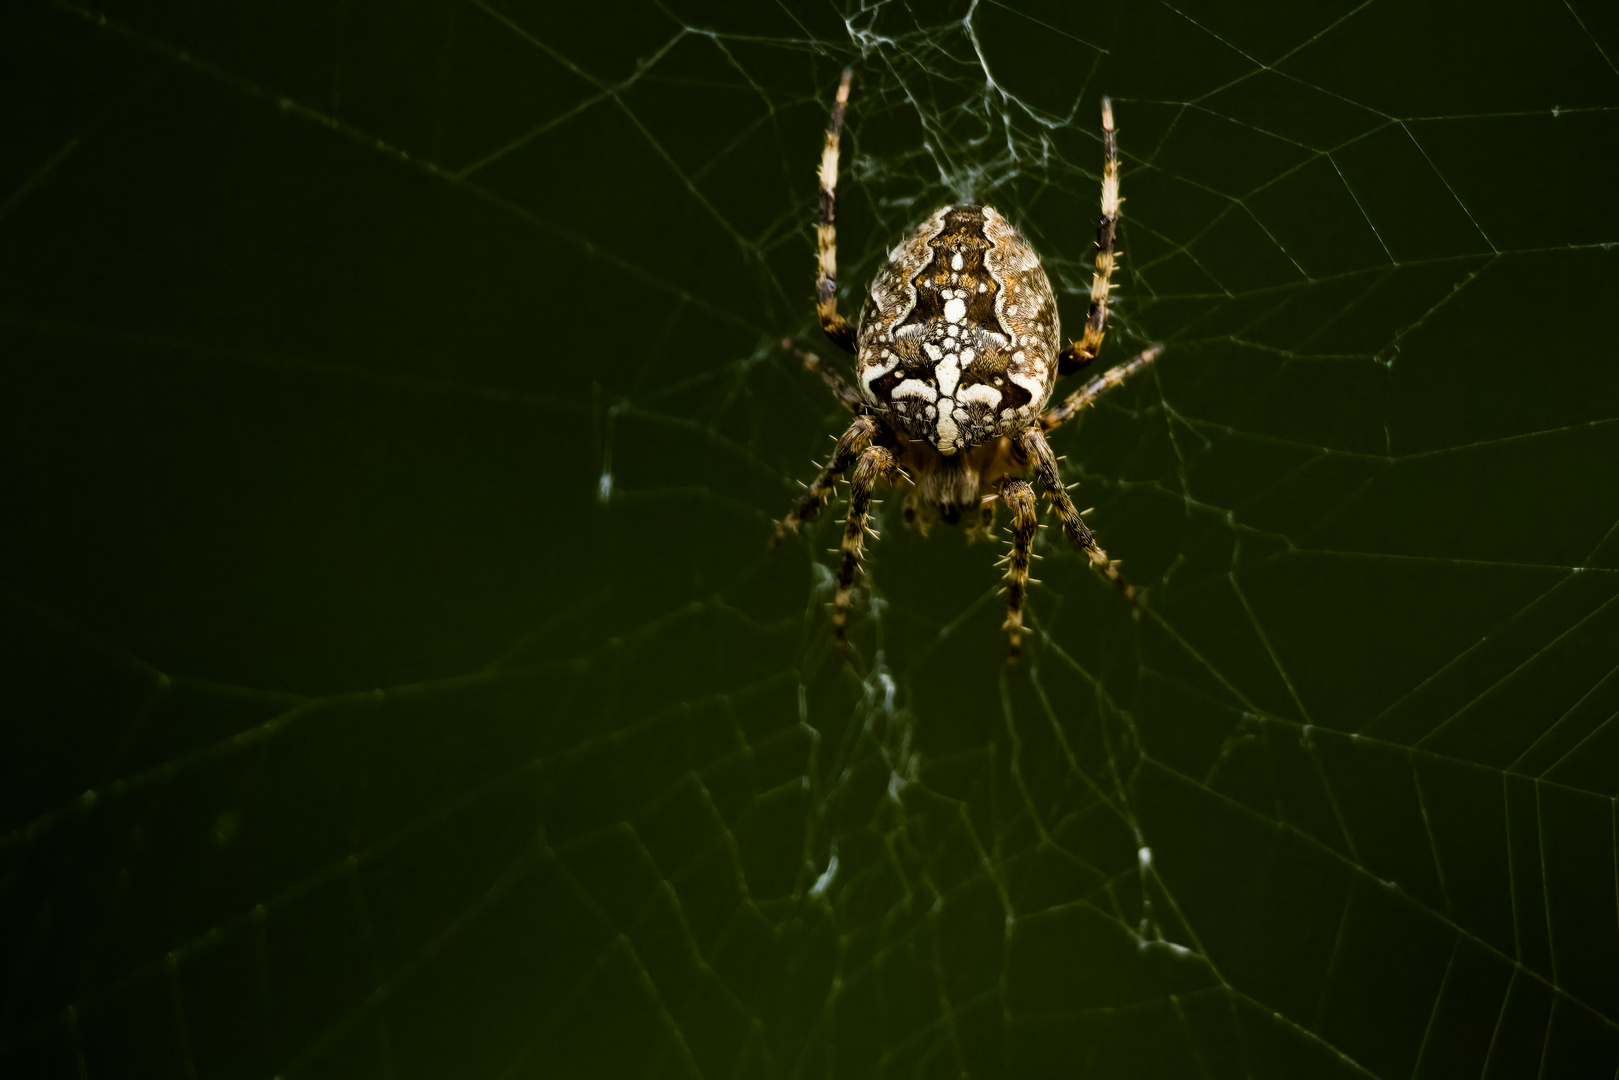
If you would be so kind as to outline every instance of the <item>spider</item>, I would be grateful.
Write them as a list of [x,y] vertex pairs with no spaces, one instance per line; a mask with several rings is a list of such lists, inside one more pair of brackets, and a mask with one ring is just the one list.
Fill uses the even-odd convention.
[[844,70],[827,129],[819,170],[817,302],[821,328],[836,345],[856,357],[857,389],[808,352],[799,354],[854,416],[829,461],[776,528],[777,543],[817,516],[846,472],[853,470],[833,612],[834,635],[840,650],[846,650],[846,622],[864,544],[876,484],[908,481],[904,520],[925,535],[932,523],[970,520],[969,539],[988,538],[999,501],[1012,511],[1011,550],[1005,560],[1006,630],[1013,661],[1022,646],[1024,606],[1038,516],[1028,473],[1038,476],[1071,544],[1088,554],[1094,566],[1134,596],[1073,505],[1046,435],[1077,412],[1151,363],[1161,350],[1155,346],[1086,382],[1056,407],[1044,412],[1057,378],[1094,361],[1105,334],[1120,208],[1118,152],[1110,100],[1101,99],[1105,159],[1094,275],[1083,337],[1059,350],[1059,316],[1050,283],[1028,241],[993,207],[966,204],[941,207],[893,250],[872,281],[856,331],[837,311],[835,205],[840,133],[853,71]]

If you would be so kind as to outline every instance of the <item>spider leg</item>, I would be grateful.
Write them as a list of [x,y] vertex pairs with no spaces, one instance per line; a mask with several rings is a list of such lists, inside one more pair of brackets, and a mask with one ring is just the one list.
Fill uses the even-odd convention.
[[1033,466],[1062,524],[1064,532],[1072,544],[1087,553],[1093,565],[1107,576],[1130,598],[1134,599],[1134,591],[1120,575],[1117,562],[1109,559],[1106,552],[1099,546],[1074,505],[1064,485],[1056,458],[1037,421],[1028,427],[1018,439],[1018,447],[1024,456]]
[[802,524],[814,519],[833,495],[837,481],[871,444],[878,430],[877,420],[865,415],[858,415],[842,435],[831,459],[807,490],[798,498],[787,516],[776,524],[773,544],[781,544],[789,534],[796,533]]
[[1115,245],[1121,205],[1118,150],[1110,99],[1103,97],[1101,103],[1105,160],[1102,181],[1101,212],[1096,235],[1097,252],[1085,330],[1081,340],[1070,344],[1059,356],[1059,374],[1067,374],[1095,360],[1106,332],[1107,306],[1115,260]]
[[1072,393],[1059,405],[1047,411],[1039,420],[1043,431],[1050,432],[1108,391],[1121,385],[1132,375],[1144,369],[1162,353],[1163,346],[1154,345],[1122,364],[1117,365],[1093,377]]
[[788,338],[781,342],[783,348],[796,354],[800,359],[806,369],[813,372],[819,376],[838,400],[842,404],[852,412],[857,412],[862,408],[863,403],[857,392],[835,371],[825,365],[819,356],[809,351],[796,348]]
[[835,190],[837,181],[840,131],[852,79],[852,68],[845,68],[828,124],[820,165],[817,234],[818,259],[817,298],[818,312],[822,329],[832,341],[845,351],[854,354],[856,350],[854,330],[837,311],[836,274]]
[[860,569],[860,559],[863,549],[873,492],[878,479],[887,478],[891,479],[899,473],[891,452],[883,446],[870,445],[863,450],[855,465],[851,483],[848,512],[841,548],[842,557],[833,612],[834,634],[840,650],[846,649],[846,622],[854,583]]
[[1015,661],[1020,652],[1023,628],[1023,608],[1026,595],[1033,544],[1038,524],[1035,495],[1027,481],[1006,476],[1001,480],[999,497],[1012,511],[1012,547],[1008,555],[1004,590],[1007,596],[1008,614],[1002,628],[1007,632],[1010,643],[1010,658]]
[[912,487],[905,496],[903,507],[903,519],[906,526],[916,531],[924,538],[928,536],[932,526],[938,522],[939,518],[937,507],[923,495],[921,487]]
[[966,542],[970,544],[987,541],[993,536],[998,497],[993,495],[983,499],[980,504],[977,521],[967,525],[965,532]]

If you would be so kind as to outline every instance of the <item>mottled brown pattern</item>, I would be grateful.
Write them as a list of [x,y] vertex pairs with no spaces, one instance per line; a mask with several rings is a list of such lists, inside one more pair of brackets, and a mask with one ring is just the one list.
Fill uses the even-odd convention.
[[[943,320],[944,303],[939,290],[958,282],[968,289],[966,322],[970,325],[1005,333],[997,321],[994,308],[999,289],[985,262],[985,255],[991,243],[984,235],[983,208],[974,204],[946,207],[942,231],[926,242],[933,253],[932,259],[914,279],[918,287],[917,305],[904,320],[904,326]],[[952,256],[958,252],[963,256],[963,266],[959,272],[951,269]],[[979,293],[980,283],[987,291]]]
[[913,439],[924,440],[947,457],[1016,430],[1033,418],[1049,399],[1056,375],[1059,326],[1057,307],[1047,278],[1028,242],[993,208],[967,204],[940,208],[892,252],[874,280],[862,313],[857,366],[862,396]]

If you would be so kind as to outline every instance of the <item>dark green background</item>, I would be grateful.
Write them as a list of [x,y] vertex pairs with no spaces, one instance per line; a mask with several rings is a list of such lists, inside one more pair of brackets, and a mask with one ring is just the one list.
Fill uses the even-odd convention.
[[[1021,1077],[1612,1076],[1619,1063],[1619,671],[1619,250],[1619,16],[1596,0],[961,4],[409,2],[43,5],[9,4],[0,29],[0,320],[3,580],[0,602],[0,1072],[9,1077],[1017,1076]],[[1161,340],[1160,363],[1055,439],[1101,540],[1147,594],[1139,620],[1075,555],[1045,540],[1026,662],[1006,669],[993,548],[906,532],[890,504],[848,668],[828,648],[829,524],[773,556],[765,538],[842,421],[824,390],[776,345],[786,335],[833,358],[812,325],[813,164],[840,68],[855,68],[840,209],[846,311],[888,246],[936,205],[968,196],[1000,207],[1044,253],[1071,330],[1083,317],[1100,160],[1097,99],[1114,96],[1125,157],[1125,259],[1105,364]]]

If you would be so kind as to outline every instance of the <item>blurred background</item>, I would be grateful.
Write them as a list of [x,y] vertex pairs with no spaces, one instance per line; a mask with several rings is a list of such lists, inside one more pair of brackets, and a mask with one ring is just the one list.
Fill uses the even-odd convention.
[[[1619,468],[1619,382],[1610,317],[1619,274],[1619,16],[1594,0],[782,3],[429,0],[78,5],[25,1],[0,16],[0,342],[4,573],[0,580],[0,1072],[9,1077],[990,1077],[1611,1076],[1619,1066]],[[782,338],[846,365],[813,320],[814,165],[842,67],[855,69],[838,196],[843,309],[852,314],[885,251],[941,203],[994,204],[1043,254],[1071,333],[1084,318],[1101,164],[1099,97],[1116,102],[1127,199],[1112,331],[1097,370],[1161,341],[1159,363],[1054,439],[1099,538],[1146,597],[1135,613],[1048,529],[1023,664],[1007,667],[994,545],[942,527],[924,542],[885,504],[846,666],[829,646],[833,520],[776,553],[766,539],[845,419]]]

